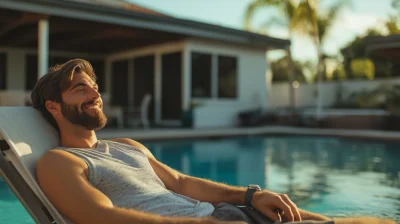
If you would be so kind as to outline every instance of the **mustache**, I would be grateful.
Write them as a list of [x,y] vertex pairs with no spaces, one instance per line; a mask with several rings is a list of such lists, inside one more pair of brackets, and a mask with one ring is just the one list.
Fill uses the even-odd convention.
[[102,101],[98,99],[99,100],[92,100],[87,102],[83,104],[82,103],[82,107],[83,109],[86,105],[95,104],[99,104],[102,109]]

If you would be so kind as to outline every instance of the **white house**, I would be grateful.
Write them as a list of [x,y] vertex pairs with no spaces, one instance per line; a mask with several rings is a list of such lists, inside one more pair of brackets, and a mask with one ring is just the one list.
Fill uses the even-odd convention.
[[265,52],[269,49],[288,49],[289,41],[229,28],[171,17],[124,1],[98,0],[0,0],[0,90],[30,92],[39,76],[46,73],[47,67],[75,58],[83,58],[91,62],[95,70],[100,88],[103,93],[110,96],[111,104],[124,109],[138,107],[146,94],[151,94],[152,98],[149,116],[153,124],[180,124],[183,111],[187,111],[195,104],[200,105],[194,108],[194,127],[226,127],[236,125],[238,112],[250,109],[267,107],[266,74],[267,65]]

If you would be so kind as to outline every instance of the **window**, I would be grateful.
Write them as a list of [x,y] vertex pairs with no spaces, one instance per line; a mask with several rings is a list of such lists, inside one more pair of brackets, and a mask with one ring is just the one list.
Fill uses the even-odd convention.
[[33,90],[34,87],[38,79],[38,56],[36,55],[26,55],[25,60],[25,69],[26,67],[25,76],[25,90]]
[[222,56],[218,56],[218,97],[221,98],[236,98],[237,96],[237,58],[235,57]]
[[212,56],[209,54],[199,53],[193,52],[191,56],[191,81],[192,97],[197,97],[202,98],[211,97],[212,93],[211,87],[212,67],[211,69],[212,63]]
[[116,61],[112,62],[112,66],[111,95],[111,105],[126,106],[128,106],[128,76],[129,64],[128,60],[122,60],[120,61]]
[[7,61],[6,54],[4,53],[0,53],[0,90],[5,90],[7,87],[6,83],[7,81],[6,76],[7,78],[6,59]]

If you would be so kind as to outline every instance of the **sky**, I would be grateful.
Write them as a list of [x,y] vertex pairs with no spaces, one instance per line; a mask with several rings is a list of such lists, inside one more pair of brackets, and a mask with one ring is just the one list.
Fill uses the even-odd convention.
[[[244,14],[247,7],[253,0],[127,0],[133,3],[180,18],[218,25],[236,29],[243,29]],[[391,7],[391,0],[352,0],[350,5],[343,9],[335,24],[328,34],[323,50],[330,55],[337,55],[340,49],[359,35],[363,34],[369,27],[376,27],[381,30],[383,22],[387,19],[389,14],[395,14],[396,11]],[[316,61],[317,56],[315,48],[310,39],[299,37],[295,37],[292,43],[292,50],[293,58],[302,61]],[[279,16],[279,10],[269,8],[257,11],[253,19],[252,26],[257,29],[264,23],[274,16]],[[269,36],[288,39],[288,34],[287,29],[283,26],[272,26],[266,31]],[[320,6],[322,11],[335,0],[324,0]],[[277,58],[283,51],[271,55]]]

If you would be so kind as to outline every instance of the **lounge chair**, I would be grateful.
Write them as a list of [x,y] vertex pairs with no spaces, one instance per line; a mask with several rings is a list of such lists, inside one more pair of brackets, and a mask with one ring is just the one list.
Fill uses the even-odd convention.
[[101,96],[103,103],[103,111],[108,118],[115,118],[117,122],[117,127],[119,128],[123,128],[124,126],[124,112],[122,107],[120,106],[115,106],[111,105],[111,97],[109,93],[102,93]]
[[52,126],[48,124],[38,111],[31,107],[0,107],[0,174],[30,214],[36,223],[50,223],[65,224],[70,222],[60,214],[50,202],[39,187],[36,177],[36,164],[38,160],[44,153],[58,145],[58,133]]
[[148,118],[151,100],[153,96],[149,93],[147,93],[142,99],[140,106],[141,107],[136,108],[134,107],[128,108],[128,113],[129,115],[128,122],[131,126],[142,125],[144,129],[149,129],[150,125],[149,122],[149,118]]

